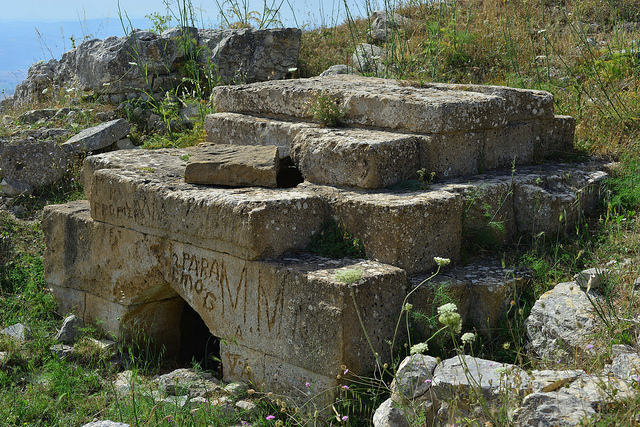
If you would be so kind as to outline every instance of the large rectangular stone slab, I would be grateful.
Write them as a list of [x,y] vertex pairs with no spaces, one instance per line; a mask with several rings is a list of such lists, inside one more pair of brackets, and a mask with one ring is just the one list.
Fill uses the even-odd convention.
[[162,249],[162,241],[156,237],[94,221],[90,216],[89,201],[81,200],[61,205],[50,205],[44,208],[42,223],[46,247],[43,261],[45,279],[49,284],[62,288],[67,288],[90,293],[104,300],[124,306],[130,306],[177,297],[176,293],[167,283],[161,270],[162,265],[158,256]]
[[367,256],[380,262],[397,266],[406,270],[408,274],[431,270],[435,265],[434,256],[450,258],[454,261],[459,259],[461,244],[461,220],[463,204],[463,197],[452,192],[433,190],[398,192],[386,191],[367,192],[308,184],[306,187],[320,194],[329,201],[332,215],[347,231],[363,242]]
[[490,86],[431,84],[416,87],[398,81],[347,75],[274,81],[235,86],[220,86],[213,89],[212,98],[217,111],[293,117],[308,120],[313,118],[312,107],[320,93],[339,102],[345,107],[346,115],[342,121],[351,125],[382,128],[421,134],[445,133],[498,128],[510,123],[536,119],[553,119],[553,97],[547,92]]
[[279,161],[278,148],[274,146],[232,146],[225,144],[204,143],[199,145],[189,159],[185,168],[185,182],[194,184],[217,185],[239,187],[252,186],[277,188],[277,177],[279,169]]
[[[370,261],[330,260],[321,257],[305,255],[273,261],[248,261],[185,244],[171,243],[169,250],[165,255],[169,264],[165,270],[167,280],[182,297],[198,312],[213,334],[229,342],[233,342],[263,354],[272,356],[295,366],[324,375],[343,364],[360,373],[373,369],[375,358],[363,332],[363,326],[367,330],[374,349],[385,357],[391,353],[388,343],[393,339],[395,323],[400,312],[406,284],[406,274],[402,269]],[[362,273],[362,279],[350,286],[336,280],[336,272],[357,268]],[[359,321],[351,294],[352,290],[364,323]]]
[[263,145],[267,143],[277,145],[283,156],[290,156],[305,179],[314,183],[365,188],[383,188],[403,180],[414,178],[420,168],[419,149],[423,136],[353,128],[328,129],[312,123],[273,120],[233,113],[219,113],[206,116],[207,141],[222,144],[226,143],[236,145]]
[[[240,189],[218,188],[185,183],[183,177],[186,160],[179,155],[162,152],[140,153],[137,149],[135,153],[123,152],[108,153],[87,158],[85,164],[93,173],[89,178],[91,182],[91,215],[94,219],[159,237],[185,242],[248,259],[275,257],[287,252],[304,249],[312,234],[319,231],[326,211],[326,203],[316,195],[300,189],[270,189],[253,187]],[[110,169],[100,169],[105,163],[114,168]]]

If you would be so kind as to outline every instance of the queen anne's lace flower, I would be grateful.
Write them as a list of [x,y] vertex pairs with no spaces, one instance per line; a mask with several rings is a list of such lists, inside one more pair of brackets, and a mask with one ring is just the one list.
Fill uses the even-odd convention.
[[461,338],[461,341],[465,344],[470,344],[474,342],[476,337],[475,334],[468,332],[464,334],[463,334]]
[[445,266],[449,264],[451,262],[449,258],[434,257],[434,260],[438,266]]
[[457,306],[453,303],[448,303],[441,306],[437,309],[439,315],[441,315],[445,313],[452,313],[457,311]]
[[439,317],[439,321],[443,324],[450,327],[454,332],[459,333],[461,332],[462,323],[461,321],[461,317],[458,313],[454,312],[443,312]]
[[428,351],[428,345],[426,342],[422,342],[412,346],[410,350],[410,355],[417,354],[421,354],[427,351]]

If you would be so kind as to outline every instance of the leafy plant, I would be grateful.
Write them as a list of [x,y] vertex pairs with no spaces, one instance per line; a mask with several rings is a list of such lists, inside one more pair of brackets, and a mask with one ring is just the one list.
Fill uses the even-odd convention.
[[329,127],[336,127],[341,125],[341,122],[344,118],[347,112],[345,107],[341,105],[339,101],[324,93],[319,93],[316,98],[310,110],[314,119],[323,125]]
[[341,258],[345,257],[352,258],[366,258],[364,246],[360,240],[356,238],[348,232],[341,226],[331,219],[324,224],[321,231],[312,237],[307,247],[307,251],[318,254],[325,257],[332,258]]

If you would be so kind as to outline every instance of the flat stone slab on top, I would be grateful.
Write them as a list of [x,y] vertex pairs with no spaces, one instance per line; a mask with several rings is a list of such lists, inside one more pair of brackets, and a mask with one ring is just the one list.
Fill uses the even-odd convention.
[[417,87],[405,82],[349,75],[328,76],[329,77],[261,82],[249,85],[229,86],[220,86],[213,89],[212,98],[217,111],[268,115],[274,117],[282,116],[308,120],[313,118],[312,107],[321,93],[345,105],[346,115],[342,122],[351,125],[383,128],[399,131],[424,134],[431,134],[493,129],[512,123],[534,120],[549,120],[554,117],[553,96],[548,92],[492,86],[439,84],[433,83]]
[[217,185],[240,187],[247,186],[270,187],[277,187],[277,176],[279,169],[279,161],[278,148],[274,146],[233,146],[222,144],[203,143],[199,145],[188,160],[185,170],[185,181],[194,184]]

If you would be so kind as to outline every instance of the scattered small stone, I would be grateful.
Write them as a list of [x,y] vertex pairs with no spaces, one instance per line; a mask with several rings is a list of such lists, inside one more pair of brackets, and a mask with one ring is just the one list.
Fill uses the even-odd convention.
[[590,268],[583,271],[574,275],[574,279],[580,286],[588,291],[592,289],[597,290],[601,288],[607,281],[611,276],[611,270],[602,268]]
[[138,146],[134,145],[130,139],[129,138],[125,138],[116,142],[116,147],[121,150],[130,149],[135,149],[139,148]]
[[373,423],[374,427],[409,427],[410,425],[405,415],[403,410],[396,406],[395,402],[390,397],[379,407],[376,410],[373,417]]
[[74,352],[74,348],[71,346],[64,344],[57,344],[50,347],[51,352],[55,355],[60,359],[64,359],[70,355]]
[[25,325],[21,323],[17,323],[2,330],[0,333],[8,336],[20,342],[24,342],[29,336],[29,328],[25,326]]
[[104,421],[94,421],[90,423],[84,425],[81,427],[130,427],[130,425],[128,424],[106,420],[102,420]]
[[71,315],[66,317],[56,337],[56,341],[66,344],[72,344],[76,341],[78,337],[81,332],[81,328],[85,327],[82,319],[75,315]]
[[130,125],[125,119],[117,119],[84,130],[71,138],[61,146],[67,146],[72,147],[75,152],[85,152],[96,151],[107,147],[126,136],[130,130]]
[[173,405],[181,408],[188,404],[189,398],[187,395],[178,396],[174,395],[170,395],[163,400],[163,403],[169,405]]
[[241,398],[247,395],[247,391],[249,388],[245,383],[239,382],[234,382],[227,384],[224,388],[224,390],[230,394],[230,395]]
[[336,75],[347,74],[358,74],[357,70],[353,67],[343,64],[337,64],[339,65],[334,65],[330,67],[319,75],[319,77],[323,77]]
[[27,184],[17,181],[6,179],[4,177],[0,183],[0,194],[11,197],[15,197],[19,196],[23,194],[33,194],[33,187]]

